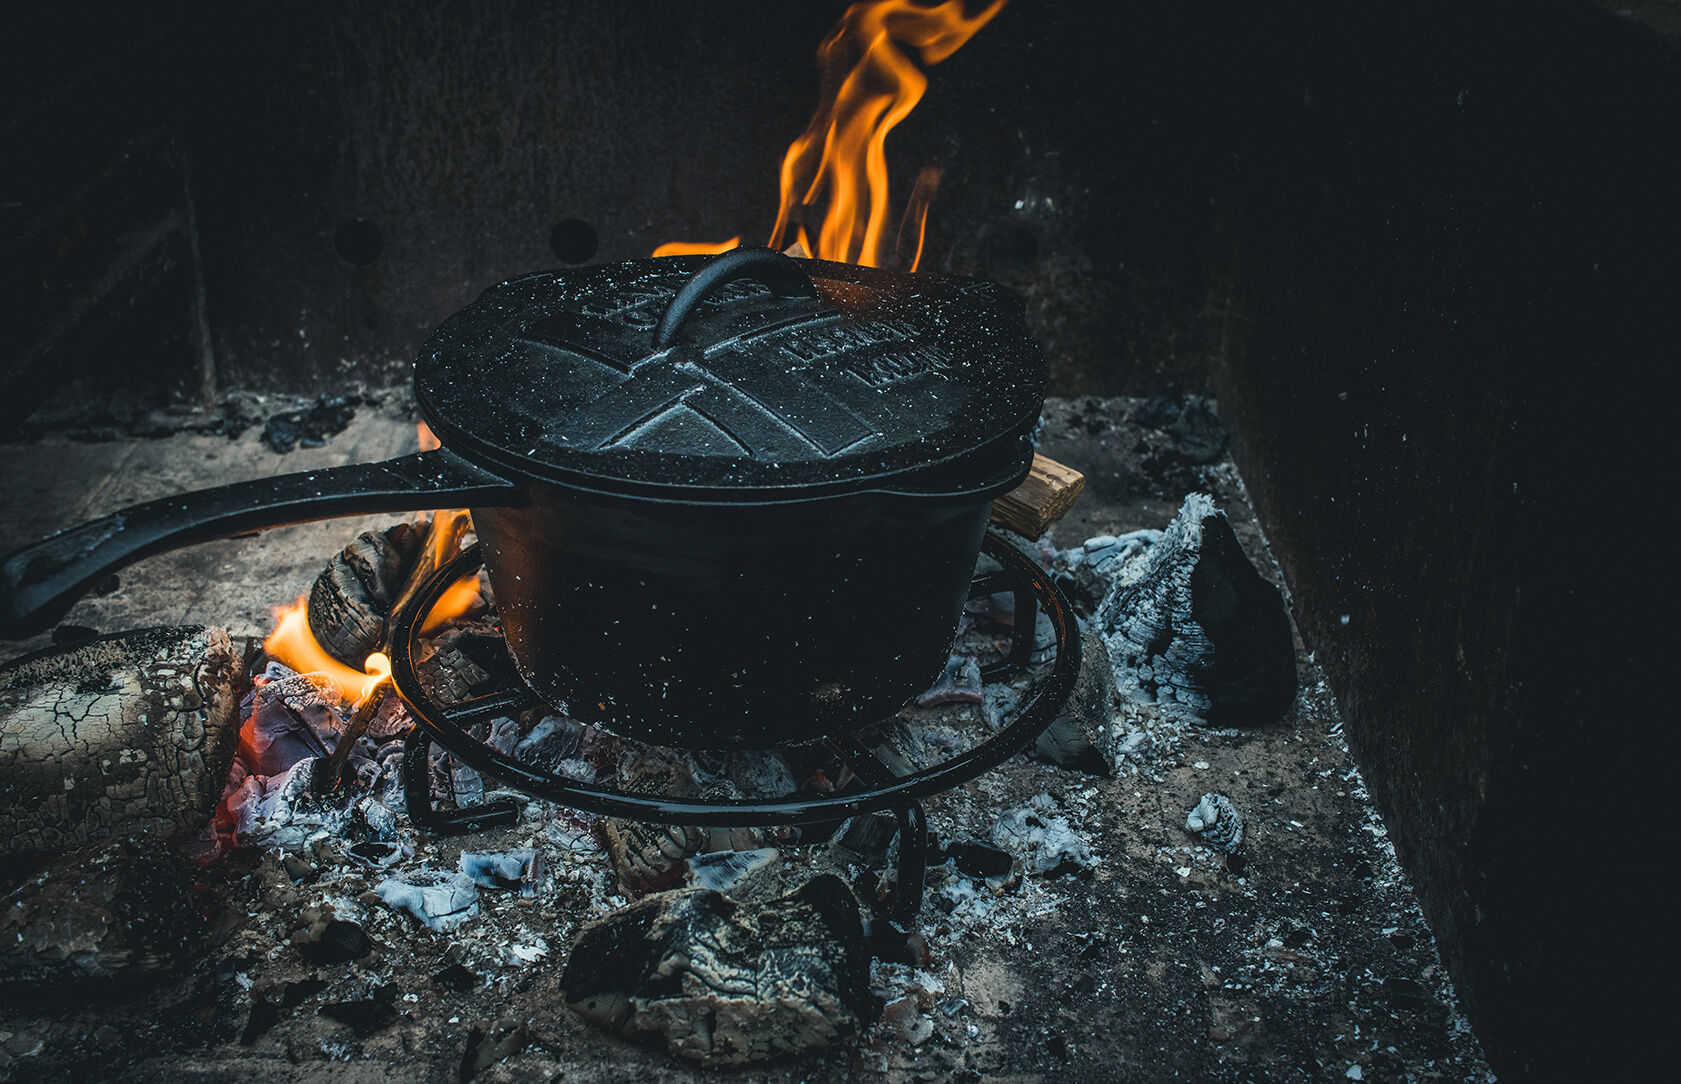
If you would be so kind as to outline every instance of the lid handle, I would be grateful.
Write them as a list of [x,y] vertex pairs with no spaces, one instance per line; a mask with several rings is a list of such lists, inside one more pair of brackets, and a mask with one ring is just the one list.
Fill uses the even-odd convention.
[[723,253],[690,276],[676,294],[657,325],[654,338],[655,349],[662,349],[669,345],[683,322],[703,300],[722,285],[743,278],[751,278],[768,287],[776,296],[786,298],[816,298],[818,294],[810,278],[793,258],[768,248],[742,247]]

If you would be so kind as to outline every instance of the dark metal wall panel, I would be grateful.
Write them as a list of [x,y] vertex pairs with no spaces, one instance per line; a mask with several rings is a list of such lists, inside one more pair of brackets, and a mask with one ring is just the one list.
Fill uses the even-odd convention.
[[1653,473],[1669,404],[1653,380],[1675,354],[1669,308],[1677,285],[1679,163],[1669,144],[1681,125],[1681,74],[1673,41],[1579,5],[1531,5],[1519,19],[1503,4],[1435,6],[1347,26],[1325,15],[1289,28],[1270,15],[1258,29],[1295,50],[1288,67],[1247,64],[1253,94],[1233,104],[1252,136],[1234,143],[1223,210],[1224,249],[1212,290],[1223,316],[1217,389],[1254,502],[1290,584],[1298,621],[1346,712],[1348,736],[1488,1054],[1501,1078],[1581,1079],[1639,1065],[1652,1009],[1639,992],[1667,935],[1627,916],[1624,891],[1653,838],[1614,822],[1639,787],[1637,763],[1664,757],[1671,742],[1653,713],[1668,567],[1657,525],[1667,481]]
[[[561,219],[582,219],[599,235],[598,261],[643,256],[662,241],[766,237],[774,218],[781,153],[804,126],[819,92],[814,52],[845,4],[599,4],[551,0],[476,5],[429,0],[413,4],[244,4],[209,10],[199,30],[206,69],[190,114],[210,299],[226,384],[319,389],[336,381],[397,379],[427,330],[496,280],[559,263],[548,241]],[[1196,41],[1165,31],[1160,15],[1141,15],[1117,38],[1095,32],[1089,15],[1058,5],[1015,3],[932,75],[926,100],[888,141],[899,201],[925,164],[947,171],[930,220],[928,266],[997,278],[1026,293],[1060,391],[1143,391],[1202,382],[1201,306],[1208,239],[1208,171],[1197,167],[1200,134],[1163,127],[1162,112],[1201,92],[1208,58]],[[355,219],[374,225],[384,243],[377,259],[357,267],[335,252],[335,231]]]

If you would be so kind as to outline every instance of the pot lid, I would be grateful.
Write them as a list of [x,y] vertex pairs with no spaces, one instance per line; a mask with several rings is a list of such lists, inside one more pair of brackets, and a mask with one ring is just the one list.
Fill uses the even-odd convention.
[[434,332],[416,361],[415,389],[426,420],[446,446],[504,472],[602,489],[714,500],[781,499],[799,494],[868,488],[894,476],[960,460],[1006,438],[1018,445],[1041,409],[1046,369],[1014,295],[995,284],[941,275],[894,273],[824,261],[797,260],[765,249],[737,249],[717,257],[666,257],[527,275],[491,288]]

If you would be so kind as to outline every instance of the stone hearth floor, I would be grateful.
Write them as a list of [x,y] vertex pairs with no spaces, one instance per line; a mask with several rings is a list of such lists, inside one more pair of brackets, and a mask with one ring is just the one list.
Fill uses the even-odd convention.
[[[1307,651],[1297,643],[1301,696],[1283,723],[1260,730],[1188,729],[1111,779],[1019,759],[927,805],[932,828],[948,835],[984,832],[996,814],[1046,794],[1097,859],[1084,875],[1031,879],[985,909],[951,912],[933,890],[921,918],[932,956],[925,968],[888,975],[892,989],[919,998],[916,1019],[877,1024],[851,1043],[811,1056],[708,1075],[759,1080],[1463,1080],[1489,1077],[1476,1042],[1456,1008],[1432,938],[1343,742],[1336,707]],[[524,1025],[525,1049],[480,1070],[474,1080],[682,1080],[700,1072],[689,1061],[597,1031],[564,1008],[556,979],[593,894],[562,873],[550,879],[551,899],[485,898],[485,915],[447,934],[427,931],[405,915],[369,908],[374,952],[355,962],[311,967],[285,939],[328,886],[302,881],[279,904],[256,876],[226,873],[226,892],[245,917],[190,970],[128,1000],[75,998],[45,1006],[0,992],[0,1078],[37,1079],[98,1074],[109,1079],[459,1080],[470,1033],[500,1019]],[[133,502],[236,480],[392,457],[417,447],[408,401],[394,393],[321,447],[276,455],[252,429],[236,440],[202,434],[84,444],[57,437],[0,446],[0,552]],[[272,609],[304,594],[325,561],[358,532],[399,519],[390,515],[309,523],[157,556],[122,571],[115,591],[79,602],[66,621],[103,632],[158,624],[207,623],[256,639],[268,632]],[[1136,400],[1051,401],[1041,450],[1087,473],[1087,491],[1052,536],[1064,548],[1095,535],[1164,527],[1192,486],[1212,493],[1265,577],[1279,579],[1229,462],[1152,472],[1143,462],[1164,438],[1129,423]],[[1183,829],[1187,813],[1208,790],[1228,794],[1247,822],[1241,877]],[[247,1046],[241,1043],[257,990],[316,979],[320,985]],[[462,850],[499,851],[529,845],[529,823],[470,836],[421,842],[448,868]],[[364,1036],[318,1009],[381,991],[397,1011],[391,1022]],[[432,981],[446,963],[464,963],[479,979],[460,993]],[[0,661],[49,644],[48,635],[0,645]],[[514,935],[542,937],[547,952],[506,952]],[[339,880],[330,891],[355,896],[356,882]]]

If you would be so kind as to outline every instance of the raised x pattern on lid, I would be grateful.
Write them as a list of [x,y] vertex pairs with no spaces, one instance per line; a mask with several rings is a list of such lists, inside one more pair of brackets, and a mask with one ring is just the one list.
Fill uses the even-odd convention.
[[492,288],[436,331],[417,359],[416,390],[428,421],[451,448],[495,466],[603,489],[743,498],[862,488],[975,453],[1001,439],[1019,438],[1039,412],[1044,386],[1043,361],[1023,322],[1020,301],[995,285],[947,276],[891,273],[820,261],[796,261],[767,254],[809,276],[811,296],[785,296],[752,277],[723,282],[684,310],[664,346],[655,335],[679,291],[710,257],[671,257],[529,275]]

